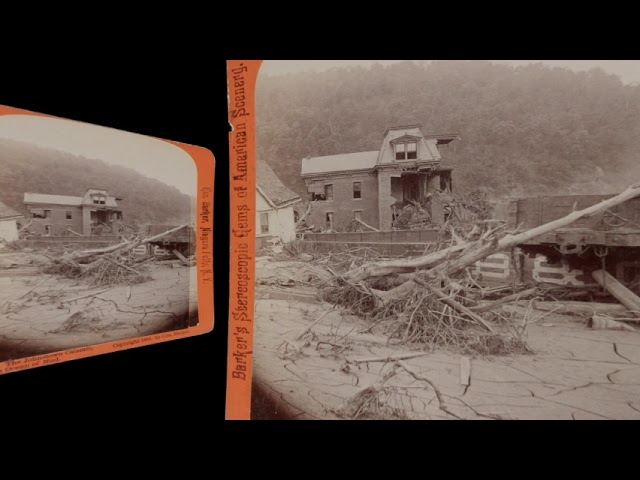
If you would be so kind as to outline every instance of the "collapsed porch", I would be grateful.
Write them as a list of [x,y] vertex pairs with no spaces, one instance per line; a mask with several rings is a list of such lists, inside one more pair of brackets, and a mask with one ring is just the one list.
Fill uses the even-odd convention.
[[122,224],[123,215],[121,210],[106,208],[97,209],[84,207],[89,213],[89,224],[84,226],[84,235],[118,234],[120,231],[120,227]]
[[[407,170],[389,175],[388,179],[389,183],[390,199],[385,199],[381,194],[379,199],[380,205],[380,229],[385,230],[397,227],[397,221],[402,211],[406,206],[411,205],[419,208],[427,214],[431,222],[435,224],[445,223],[447,215],[441,203],[435,193],[450,193],[452,190],[451,167],[434,170],[424,171],[418,169],[412,170]],[[381,176],[379,180],[381,183],[387,181],[386,176]],[[380,184],[380,192],[387,190],[384,186]]]

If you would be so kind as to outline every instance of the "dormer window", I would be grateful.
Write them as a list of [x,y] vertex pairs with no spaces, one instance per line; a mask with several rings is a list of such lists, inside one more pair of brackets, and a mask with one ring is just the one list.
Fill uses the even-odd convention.
[[93,199],[93,203],[95,204],[104,205],[106,202],[106,197],[103,195],[97,195],[92,197]]
[[395,156],[396,160],[406,160],[417,159],[417,141],[407,141],[403,142],[399,142],[395,144]]

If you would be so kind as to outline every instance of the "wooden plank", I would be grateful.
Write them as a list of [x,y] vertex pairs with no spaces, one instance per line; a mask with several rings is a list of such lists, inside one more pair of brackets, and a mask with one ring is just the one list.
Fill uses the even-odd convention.
[[557,313],[569,313],[578,315],[589,316],[597,314],[619,315],[624,314],[629,310],[623,305],[616,303],[580,302],[582,301],[535,301],[532,305],[534,309],[546,311],[557,310]]
[[634,293],[621,283],[614,277],[604,270],[597,270],[592,273],[593,278],[615,298],[630,310],[633,311],[640,311],[640,298]]
[[185,266],[190,266],[191,264],[187,258],[183,256],[180,252],[174,249],[173,252],[181,261]]
[[464,356],[460,358],[460,384],[466,386],[470,385],[470,381],[471,363],[469,357]]

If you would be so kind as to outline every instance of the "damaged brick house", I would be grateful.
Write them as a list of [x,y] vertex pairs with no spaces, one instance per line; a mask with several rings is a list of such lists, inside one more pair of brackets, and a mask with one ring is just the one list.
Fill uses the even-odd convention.
[[435,135],[424,135],[420,125],[407,125],[387,128],[380,150],[307,158],[302,160],[302,177],[305,181],[310,201],[315,201],[306,221],[310,225],[332,230],[346,228],[355,218],[383,231],[390,230],[396,217],[405,205],[414,202],[429,204],[433,222],[441,223],[445,214],[432,199],[435,191],[452,191],[451,174],[452,168],[441,166],[442,157],[439,148],[459,138],[457,134]]
[[67,234],[69,231],[86,236],[95,235],[103,233],[118,234],[122,223],[122,212],[118,206],[117,202],[123,200],[110,195],[106,190],[98,189],[88,189],[83,196],[71,196],[30,193],[24,193],[24,203],[29,212],[29,232],[36,235],[59,236]]

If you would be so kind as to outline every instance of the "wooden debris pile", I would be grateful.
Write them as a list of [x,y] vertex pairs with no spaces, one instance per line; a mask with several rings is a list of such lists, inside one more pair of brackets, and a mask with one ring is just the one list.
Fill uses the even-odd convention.
[[[144,282],[150,278],[147,274],[148,267],[147,263],[156,258],[152,257],[137,257],[133,252],[136,247],[161,240],[164,236],[169,235],[189,225],[182,225],[153,236],[137,236],[112,246],[87,250],[66,251],[56,255],[46,254],[51,264],[44,268],[44,273],[56,274],[72,278],[87,278],[92,285],[105,285],[109,286],[123,283],[131,284]],[[189,266],[193,265],[195,261],[193,257],[186,258],[178,252],[173,252],[184,265]]]
[[[381,260],[351,251],[329,256],[324,265],[335,280],[322,288],[326,300],[371,321],[371,328],[386,334],[390,343],[453,347],[466,353],[501,354],[527,351],[526,340],[527,325],[541,320],[545,314],[534,314],[536,301],[545,299],[551,289],[511,287],[508,295],[493,301],[479,285],[471,272],[471,267],[490,255],[515,248],[519,245],[548,232],[565,227],[582,218],[594,215],[640,195],[640,185],[633,185],[622,193],[582,210],[574,211],[567,216],[524,232],[507,232],[505,223],[478,222],[462,236],[453,231],[450,245],[441,245],[419,257]],[[617,286],[614,278],[603,278],[601,282],[619,300],[627,301],[627,312],[640,312],[640,302]],[[525,317],[502,308],[506,304],[525,307]]]
[[[488,203],[479,201],[474,205],[470,205],[469,201],[463,196],[446,191],[436,191],[427,195],[423,203],[412,200],[406,200],[406,204],[400,209],[395,206],[393,228],[400,230],[419,230],[427,228],[442,228],[442,217],[444,217],[444,228],[446,229],[451,226],[458,226],[472,225],[475,220],[487,220],[490,216]],[[480,195],[474,191],[471,195],[475,199]]]

